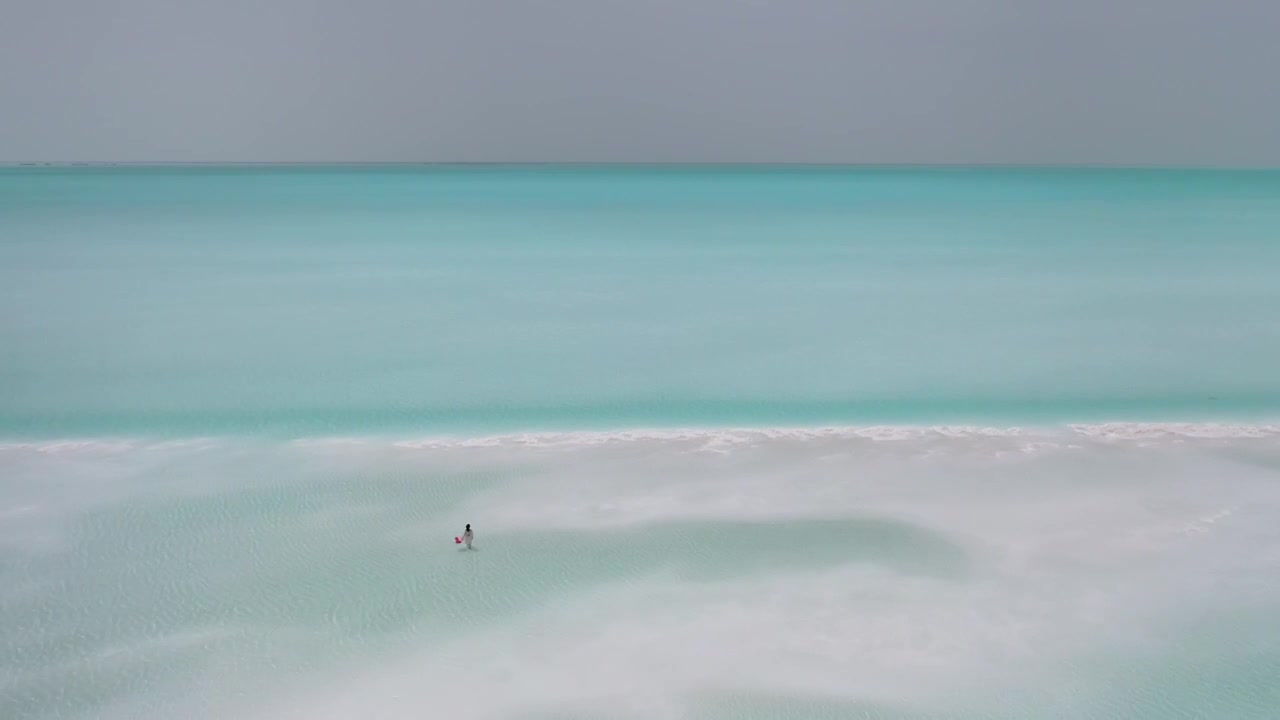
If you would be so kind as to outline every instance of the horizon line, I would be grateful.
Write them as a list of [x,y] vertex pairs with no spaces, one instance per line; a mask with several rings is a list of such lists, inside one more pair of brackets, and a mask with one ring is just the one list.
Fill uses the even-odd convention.
[[999,169],[1148,170],[1247,171],[1280,171],[1280,165],[1253,166],[1225,165],[1061,163],[901,163],[813,162],[761,162],[739,161],[709,162],[691,161],[386,161],[317,160],[313,161],[149,161],[27,161],[0,161],[0,167],[57,167],[304,167],[371,167],[382,166],[463,167],[633,167],[712,168],[716,167],[791,168],[906,169]]

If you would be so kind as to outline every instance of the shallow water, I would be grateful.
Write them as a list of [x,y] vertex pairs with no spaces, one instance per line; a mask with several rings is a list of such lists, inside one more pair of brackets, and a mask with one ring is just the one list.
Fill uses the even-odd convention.
[[[1280,172],[615,168],[0,169],[0,718],[5,719],[666,718],[1273,718],[1280,702],[1280,459]],[[452,543],[468,521],[478,532],[475,552]]]
[[[633,717],[710,718],[1269,717],[1280,700],[1280,474],[1280,427],[1090,426],[1072,430],[895,429],[538,435],[472,441],[341,439],[285,443],[224,440],[177,443],[12,444],[0,451],[5,474],[0,695],[11,718],[59,718]],[[475,523],[478,549],[460,552],[451,540],[465,522]]]

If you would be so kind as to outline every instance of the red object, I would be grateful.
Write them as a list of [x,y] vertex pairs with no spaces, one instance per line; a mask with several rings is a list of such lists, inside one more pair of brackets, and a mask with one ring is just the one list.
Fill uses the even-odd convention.
[[455,537],[455,544],[461,544],[462,541],[460,537]]

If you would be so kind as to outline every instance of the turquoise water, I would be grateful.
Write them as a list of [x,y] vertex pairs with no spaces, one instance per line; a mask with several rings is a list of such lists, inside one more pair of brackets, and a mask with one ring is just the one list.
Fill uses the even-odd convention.
[[150,434],[462,432],[687,425],[705,426],[1259,418],[1280,409],[1280,333],[1274,330],[1280,311],[1280,172],[756,169],[372,168],[346,169],[8,169],[0,182],[0,434],[46,437]]
[[[24,720],[669,719],[1047,720],[1051,718],[1274,719],[1280,686],[1280,172],[797,168],[400,167],[0,169],[0,718]],[[476,526],[476,551],[453,544],[465,522]]]

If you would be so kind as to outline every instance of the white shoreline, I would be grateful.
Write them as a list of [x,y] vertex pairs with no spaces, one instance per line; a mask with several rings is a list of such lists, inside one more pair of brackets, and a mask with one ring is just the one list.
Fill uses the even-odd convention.
[[228,436],[175,439],[150,439],[143,437],[93,438],[66,438],[0,441],[0,452],[24,450],[47,453],[89,450],[119,452],[140,449],[197,449],[237,440],[258,441],[303,447],[328,446],[387,446],[405,449],[504,447],[543,447],[590,446],[647,442],[711,442],[729,445],[779,440],[808,441],[844,439],[883,442],[931,439],[995,438],[1048,439],[1076,438],[1088,440],[1143,440],[1280,439],[1280,423],[1113,422],[1109,423],[1075,423],[1051,426],[995,426],[950,424],[784,427],[641,428],[621,430],[533,431],[472,435],[331,435],[285,438]]

